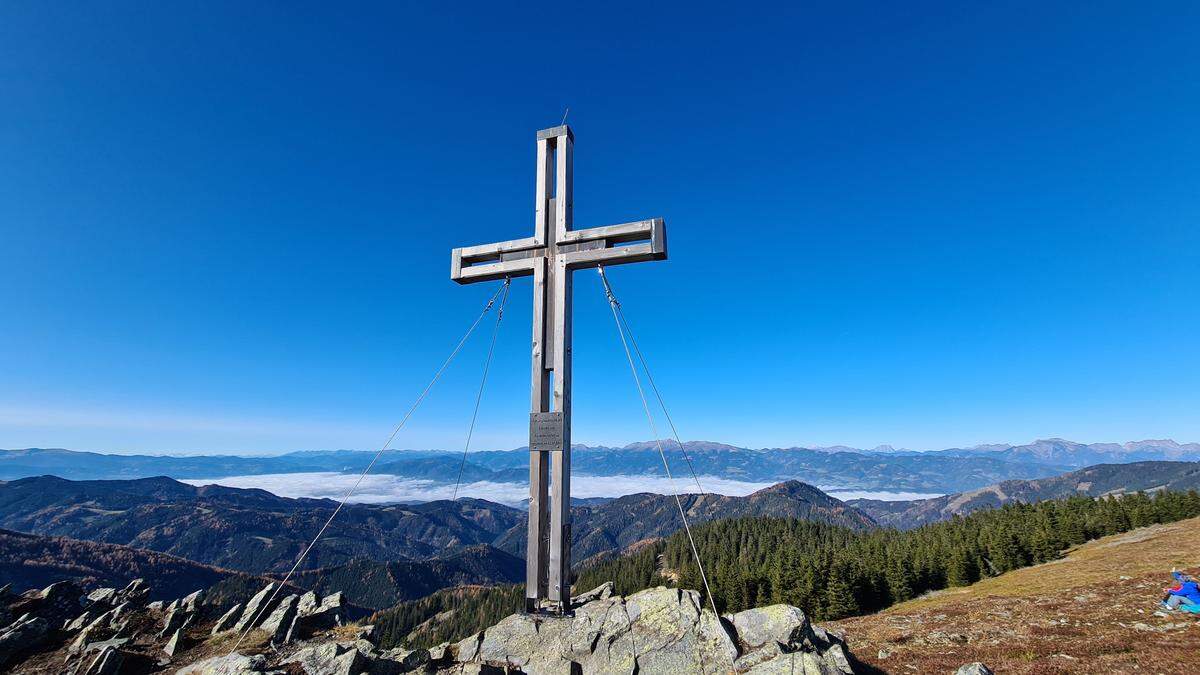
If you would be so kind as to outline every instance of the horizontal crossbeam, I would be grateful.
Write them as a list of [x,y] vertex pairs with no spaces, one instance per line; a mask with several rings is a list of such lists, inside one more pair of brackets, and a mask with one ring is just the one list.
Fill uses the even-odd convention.
[[[627,223],[564,232],[561,240],[553,245],[552,257],[562,258],[569,269],[616,265],[667,258],[664,220],[657,218]],[[548,248],[537,236],[489,244],[453,249],[451,278],[458,283],[465,284],[533,274],[537,259],[546,256]]]

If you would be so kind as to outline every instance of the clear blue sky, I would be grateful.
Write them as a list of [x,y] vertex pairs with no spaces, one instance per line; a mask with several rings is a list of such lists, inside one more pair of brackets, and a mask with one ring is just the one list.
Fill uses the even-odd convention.
[[[492,289],[448,280],[451,247],[531,235],[535,129],[557,125],[567,105],[576,135],[576,223],[584,227],[662,215],[668,222],[671,260],[616,269],[611,274],[685,437],[754,446],[887,443],[921,449],[1060,436],[1086,441],[1165,437],[1200,441],[1200,5],[1193,3],[981,3],[737,5],[737,15],[692,3],[482,8],[312,3],[18,3],[0,11],[0,447],[52,446],[113,451],[263,451],[377,447]],[[649,437],[594,272],[576,281],[576,442],[620,444]],[[499,450],[524,444],[527,429],[530,283],[519,280],[505,321],[475,447]],[[481,333],[395,445],[402,448],[461,448],[486,341]]]

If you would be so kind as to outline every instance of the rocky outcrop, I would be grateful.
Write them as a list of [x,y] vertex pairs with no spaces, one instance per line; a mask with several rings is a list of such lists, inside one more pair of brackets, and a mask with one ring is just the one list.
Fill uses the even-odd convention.
[[609,595],[602,590],[588,594],[592,599],[577,606],[573,617],[565,618],[517,614],[451,648],[457,661],[535,673],[583,672],[588,673],[671,672],[713,673],[742,672],[765,673],[778,672],[853,673],[843,642],[811,624],[800,609],[782,605],[748,611],[719,619],[703,607],[697,592],[661,587],[642,591],[626,598]]
[[49,630],[49,623],[43,618],[25,614],[8,626],[0,630],[0,666],[4,665],[21,652],[27,649],[35,648],[45,641]]
[[230,608],[227,612],[217,619],[210,632],[211,636],[220,633],[232,629],[242,613],[242,605],[239,602]]
[[271,584],[251,598],[243,610],[240,604],[236,605],[216,620],[210,631],[211,635],[232,631],[240,635],[255,628],[266,633],[271,644],[287,644],[310,636],[314,633],[343,625],[346,608],[343,593],[337,592],[323,598],[311,591],[302,595],[290,594],[281,598],[271,598],[275,591],[275,585]]
[[124,655],[119,649],[109,646],[99,652],[96,656],[83,671],[81,675],[117,675],[124,661]]
[[[468,638],[429,649],[382,649],[374,642],[372,626],[339,628],[346,605],[342,595],[275,593],[277,587],[268,587],[241,606],[205,605],[205,592],[195,592],[161,605],[147,604],[145,585],[133,584],[124,589],[104,588],[85,594],[77,587],[55,585],[0,604],[10,613],[16,606],[31,609],[0,630],[0,670],[49,671],[78,675],[119,675],[123,672],[176,672],[180,675],[248,675],[274,673],[317,675],[360,675],[524,673],[628,674],[633,673],[795,673],[843,675],[854,671],[843,641],[809,622],[802,610],[781,604],[719,617],[705,609],[697,592],[661,587],[620,597],[609,583],[573,599],[571,616],[515,614]],[[227,653],[236,646],[262,654]]]
[[283,642],[290,632],[297,615],[298,595],[292,594],[284,598],[275,609],[259,627],[262,630],[268,634],[271,643],[278,643]]
[[[381,650],[366,639],[299,644],[257,664],[237,660],[236,671],[227,670],[232,662],[224,657],[194,664],[180,671],[178,675],[214,675],[227,672],[263,673],[275,670],[320,675],[393,674],[419,672],[447,675],[461,673],[597,674],[662,673],[806,673],[812,675],[841,675],[855,672],[842,640],[814,625],[795,607],[776,605],[718,618],[703,607],[696,592],[660,587],[623,597],[613,595],[611,585],[606,585],[575,599],[572,617],[515,614],[462,641],[428,650]],[[313,607],[315,599],[297,599],[296,606]]]
[[243,655],[238,653],[202,660],[184,667],[176,671],[177,675],[252,675],[266,672],[267,658],[262,655]]
[[210,621],[215,608],[204,606],[205,591],[196,591],[168,603],[145,603],[151,589],[139,578],[122,588],[96,588],[85,594],[78,586],[68,582],[57,583],[40,590],[27,591],[18,597],[0,597],[0,609],[7,613],[20,608],[19,619],[0,627],[0,671],[7,672],[15,668],[20,672],[61,672],[70,675],[117,675],[123,672],[155,672],[197,642],[189,633],[200,623]]
[[310,591],[301,598],[297,611],[297,618],[304,626],[312,630],[328,629],[341,625],[345,622],[346,603],[344,593],[336,592],[331,594],[322,599],[315,593]]
[[274,604],[278,598],[276,591],[277,584],[270,583],[246,603],[246,608],[242,615],[231,629],[240,633],[249,628],[253,628],[266,619],[274,608]]

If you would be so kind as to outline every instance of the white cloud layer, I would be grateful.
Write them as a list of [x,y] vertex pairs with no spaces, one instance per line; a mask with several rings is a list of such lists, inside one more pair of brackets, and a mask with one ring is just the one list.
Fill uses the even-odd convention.
[[[189,479],[181,481],[194,485],[218,484],[230,487],[263,489],[283,497],[313,497],[340,500],[358,479],[358,475],[328,472],[237,476],[206,479]],[[360,503],[420,502],[452,498],[455,486],[426,480],[409,479],[390,475],[367,475],[349,501]],[[573,496],[578,498],[615,497],[642,492],[672,494],[676,489],[682,493],[697,492],[695,482],[678,478],[673,485],[665,476],[574,476],[571,487]],[[520,505],[528,496],[528,486],[523,483],[508,483],[481,481],[462,485],[458,492],[459,497],[473,497],[510,505]],[[713,476],[699,476],[699,482],[706,492],[735,496],[744,496],[773,484],[724,479]],[[859,491],[831,492],[839,499],[865,498],[884,499],[913,499],[937,495]]]

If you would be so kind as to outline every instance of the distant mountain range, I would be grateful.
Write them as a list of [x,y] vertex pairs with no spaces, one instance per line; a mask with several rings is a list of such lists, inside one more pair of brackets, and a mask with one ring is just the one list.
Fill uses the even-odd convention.
[[1030,503],[1076,495],[1095,497],[1144,491],[1149,492],[1161,490],[1183,491],[1200,488],[1200,462],[1143,461],[1124,464],[1102,464],[1052,477],[1034,480],[1013,480],[965,492],[928,499],[907,501],[849,500],[849,504],[868,514],[881,525],[907,529],[1014,502]]
[[[683,444],[697,473],[728,479],[766,483],[797,479],[827,488],[888,491],[959,492],[1007,480],[1044,478],[1093,464],[1144,461],[1200,461],[1200,443],[1181,444],[1168,440],[1086,444],[1050,438],[1025,445],[991,445],[920,452],[882,447],[866,450],[843,447],[750,449],[699,440]],[[179,479],[213,479],[231,476],[320,472],[362,472],[375,453],[349,450],[296,452],[266,457],[117,455],[37,448],[0,451],[0,481],[48,474],[71,479],[130,479],[164,475]],[[573,469],[578,476],[662,476],[664,471],[653,441],[618,448],[574,446]],[[375,467],[375,472],[443,484],[457,477],[462,455],[452,451],[389,451]],[[529,452],[524,447],[513,450],[472,453],[463,469],[463,481],[526,482]],[[682,453],[672,441],[663,443],[673,466],[684,466]]]
[[1124,443],[1106,443],[1084,444],[1062,439],[1054,438],[1017,446],[989,445],[963,449],[951,449],[936,451],[927,454],[961,457],[981,457],[996,458],[1013,462],[1023,462],[1079,468],[1105,463],[1125,463],[1145,461],[1200,461],[1200,443],[1189,443],[1181,444],[1171,440],[1147,440]]

